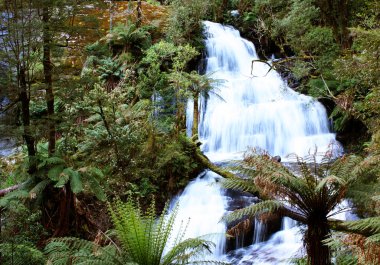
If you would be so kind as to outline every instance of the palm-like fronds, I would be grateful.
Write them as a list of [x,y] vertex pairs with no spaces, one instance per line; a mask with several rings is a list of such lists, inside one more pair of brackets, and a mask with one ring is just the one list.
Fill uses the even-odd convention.
[[252,204],[244,208],[236,210],[229,214],[225,216],[224,216],[222,220],[230,223],[231,222],[245,218],[249,218],[250,219],[254,217],[256,215],[262,213],[272,213],[279,209],[283,205],[279,202],[274,200],[268,200],[266,201],[262,201],[255,204]]
[[[267,153],[261,150],[251,150],[238,165],[232,169],[243,175],[243,179],[231,179],[224,181],[224,186],[245,191],[257,191],[263,201],[235,211],[223,218],[229,222],[240,220],[251,219],[257,214],[277,212],[288,216],[307,225],[304,240],[309,257],[313,264],[329,264],[329,250],[323,245],[322,240],[328,238],[330,228],[327,221],[329,215],[337,214],[333,210],[343,199],[349,186],[357,179],[361,171],[357,169],[363,159],[353,156],[344,157],[334,161],[330,154],[326,154],[321,160],[317,159],[317,152],[307,157],[303,158],[293,155],[296,161],[294,173],[275,160]],[[235,225],[232,230],[238,229],[242,223]],[[374,239],[378,239],[375,234]]]
[[64,238],[58,238],[54,239],[46,246],[44,251],[48,258],[48,262],[55,265],[78,264],[125,264],[125,263],[122,257],[122,253],[118,252],[118,250],[115,245],[108,245],[103,247],[93,242],[77,238],[68,237]]
[[[154,201],[144,213],[138,204],[129,199],[125,204],[118,199],[113,205],[109,204],[110,215],[115,227],[115,233],[121,244],[120,248],[114,243],[104,246],[100,246],[96,243],[75,238],[63,238],[55,239],[46,246],[45,252],[48,256],[48,260],[53,264],[89,264],[121,264],[154,265],[189,264],[225,264],[225,263],[214,261],[207,261],[198,260],[207,252],[211,252],[211,248],[214,246],[212,242],[201,238],[194,238],[183,240],[186,228],[182,229],[175,237],[174,246],[167,246],[169,239],[172,235],[173,227],[177,212],[178,205],[170,215],[167,212],[168,206],[165,207],[163,212],[157,219],[155,209],[156,207]],[[164,255],[165,248],[169,248],[168,252]]]

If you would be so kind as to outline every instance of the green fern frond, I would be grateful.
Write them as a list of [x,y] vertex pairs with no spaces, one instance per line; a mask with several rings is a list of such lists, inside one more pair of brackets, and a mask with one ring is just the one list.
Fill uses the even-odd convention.
[[45,247],[44,252],[48,258],[48,262],[54,265],[63,264],[77,264],[75,265],[84,264],[111,264],[125,264],[123,259],[121,253],[119,253],[114,245],[108,245],[104,247],[98,245],[93,242],[77,238],[67,237],[65,238],[55,238]]
[[255,186],[252,180],[243,179],[239,179],[238,178],[234,179],[223,179],[221,182],[222,187],[226,188],[227,189],[231,189],[238,190],[254,194],[259,191],[258,190]]
[[47,186],[51,183],[51,180],[49,179],[45,179],[36,184],[29,192],[30,199],[31,198],[35,198],[42,193]]
[[357,230],[368,231],[366,232],[374,235],[376,234],[380,234],[380,217],[370,217],[372,218],[367,218],[355,221],[351,221],[345,222],[346,226],[352,229]]
[[323,188],[324,188],[328,185],[336,184],[340,186],[344,186],[348,183],[343,179],[332,175],[329,176],[324,178],[320,181],[319,182],[315,189],[315,192],[321,192]]
[[64,169],[65,167],[65,165],[60,165],[62,164],[54,166],[50,169],[49,168],[48,174],[48,178],[54,181],[58,181],[60,176],[60,175]]
[[12,200],[20,200],[29,198],[29,192],[23,189],[19,189],[11,192],[0,198],[0,207],[7,207]]
[[226,221],[228,223],[239,220],[247,218],[253,218],[256,214],[267,213],[272,213],[276,211],[282,207],[282,203],[279,202],[274,200],[267,200],[265,201],[259,202],[243,208],[233,211],[233,212],[226,215],[222,218],[222,221]]
[[191,238],[183,241],[175,245],[162,259],[161,265],[180,264],[189,260],[189,257],[195,258],[202,255],[206,253],[212,253],[211,249],[216,246],[213,242],[209,241],[199,238]]
[[347,181],[351,181],[355,179],[361,172],[359,165],[362,160],[362,158],[358,156],[350,155],[352,156],[346,156],[336,160],[332,166],[330,172],[331,175],[339,176],[342,178],[346,179]]
[[101,201],[106,201],[107,197],[107,196],[104,190],[100,184],[97,178],[91,178],[87,180],[87,181],[93,194]]

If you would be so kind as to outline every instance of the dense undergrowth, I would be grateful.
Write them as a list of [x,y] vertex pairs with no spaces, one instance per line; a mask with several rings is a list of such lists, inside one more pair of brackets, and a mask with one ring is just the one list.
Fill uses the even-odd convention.
[[[213,80],[196,72],[203,52],[202,20],[210,20],[233,25],[246,37],[255,43],[263,60],[270,60],[273,53],[277,59],[272,61],[273,69],[280,71],[295,90],[317,97],[326,106],[334,123],[334,128],[348,152],[362,156],[360,175],[343,194],[353,201],[360,216],[375,218],[370,224],[357,224],[363,230],[378,226],[379,206],[380,116],[380,69],[378,61],[380,52],[379,4],[376,0],[356,1],[305,0],[279,1],[272,0],[214,1],[186,0],[117,2],[106,4],[101,1],[77,3],[71,0],[61,1],[45,0],[38,4],[27,0],[0,1],[4,15],[1,19],[1,31],[7,31],[0,48],[1,96],[6,95],[13,102],[4,110],[15,118],[11,124],[2,126],[0,130],[9,131],[22,147],[22,151],[8,159],[2,159],[0,166],[0,188],[14,187],[14,191],[0,195],[1,261],[8,265],[17,260],[30,260],[30,264],[40,264],[46,261],[41,251],[52,236],[75,236],[92,240],[97,238],[98,231],[104,232],[112,227],[106,202],[115,199],[139,198],[144,209],[154,197],[157,203],[156,208],[163,209],[165,202],[180,190],[206,166],[195,155],[196,144],[186,136],[186,104],[188,99],[211,92]],[[363,264],[378,261],[379,238],[367,242],[364,237],[352,235],[339,241],[329,242],[329,248],[337,251],[337,261],[345,255],[356,258]],[[100,246],[106,242],[95,242]]]

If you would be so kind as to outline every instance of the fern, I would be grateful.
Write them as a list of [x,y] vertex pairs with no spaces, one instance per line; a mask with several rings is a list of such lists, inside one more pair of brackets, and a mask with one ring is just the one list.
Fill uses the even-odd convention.
[[24,265],[27,259],[29,265],[41,265],[45,263],[45,258],[42,252],[35,247],[30,245],[23,244],[5,243],[0,244],[1,264]]
[[265,213],[272,213],[277,211],[283,205],[279,202],[274,200],[269,200],[265,201],[259,202],[255,204],[251,204],[250,206],[240,209],[234,211],[225,216],[224,216],[222,220],[228,222],[232,222],[237,220],[241,220],[243,218],[253,218],[255,215]]
[[75,238],[60,238],[54,239],[46,246],[44,251],[48,258],[48,262],[52,264],[113,264],[148,265],[194,264],[226,264],[226,263],[215,261],[204,261],[198,260],[204,253],[212,251],[213,243],[202,238],[198,238],[182,240],[186,229],[181,230],[176,236],[175,243],[169,251],[164,255],[164,250],[167,246],[168,240],[171,236],[177,210],[169,216],[167,212],[168,208],[167,204],[161,215],[157,219],[155,209],[156,208],[154,200],[146,211],[142,211],[138,203],[129,200],[125,203],[118,200],[109,205],[109,209],[111,218],[115,227],[115,234],[121,244],[121,247],[116,246],[113,242],[106,246],[100,246],[93,242]]

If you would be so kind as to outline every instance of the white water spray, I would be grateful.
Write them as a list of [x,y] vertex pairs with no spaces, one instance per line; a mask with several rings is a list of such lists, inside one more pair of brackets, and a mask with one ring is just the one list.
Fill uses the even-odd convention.
[[[335,146],[332,152],[341,152],[339,143],[335,139],[335,135],[329,131],[328,121],[325,109],[321,104],[312,98],[298,93],[289,88],[284,80],[265,63],[255,62],[251,70],[252,61],[258,59],[255,49],[252,43],[242,38],[237,30],[211,22],[204,22],[206,41],[207,62],[206,73],[216,79],[224,81],[216,86],[208,100],[200,99],[200,114],[199,133],[203,152],[213,161],[241,158],[244,151],[249,147],[258,147],[267,151],[272,155],[279,155],[284,159],[286,155],[293,153],[302,157],[316,150],[320,153],[324,153]],[[224,233],[227,227],[219,222],[222,216],[226,211],[226,201],[221,190],[213,185],[211,192],[209,183],[215,182],[215,174],[208,173],[206,178],[198,178],[191,182],[179,199],[181,213],[178,219],[183,220],[191,216],[188,237],[193,237],[215,232]],[[285,218],[283,222],[282,230],[276,233],[267,242],[261,242],[265,236],[258,229],[254,234],[254,243],[251,247],[239,249],[228,255],[220,256],[226,240],[222,237],[213,240],[218,246],[214,256],[230,261],[234,264],[286,264],[301,248],[301,235],[293,220]],[[190,134],[192,123],[192,106],[188,107],[187,114],[187,127]],[[261,226],[257,223],[257,229]]]

